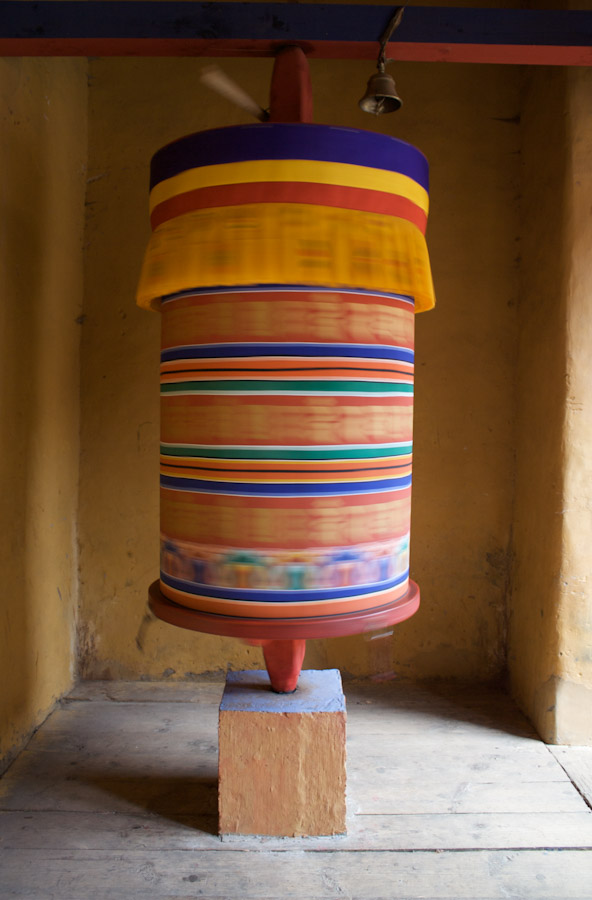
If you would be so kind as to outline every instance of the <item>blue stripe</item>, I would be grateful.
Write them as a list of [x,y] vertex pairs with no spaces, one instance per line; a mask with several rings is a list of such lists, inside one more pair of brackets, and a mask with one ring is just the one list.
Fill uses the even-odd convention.
[[400,478],[348,483],[333,482],[329,483],[252,483],[214,481],[196,479],[190,479],[164,475],[160,475],[160,487],[176,489],[189,492],[209,493],[229,495],[291,497],[314,496],[336,496],[352,494],[380,493],[405,489],[411,486],[411,476]]
[[389,590],[403,583],[410,576],[408,570],[394,579],[376,584],[334,588],[319,590],[303,590],[281,591],[254,589],[222,588],[200,584],[176,578],[162,572],[160,576],[163,582],[172,588],[187,593],[218,599],[273,603],[311,601],[354,598],[381,591]]
[[397,172],[406,175],[428,190],[429,186],[429,172],[427,159],[417,148],[391,136],[358,129],[302,123],[259,123],[208,130],[186,136],[167,145],[155,153],[151,162],[150,190],[160,182],[189,169],[205,166],[255,160],[299,159],[351,164]]
[[296,284],[285,284],[269,283],[270,284],[224,285],[191,288],[165,295],[159,299],[162,303],[197,296],[221,294],[280,292],[287,293],[298,292],[309,293],[307,292],[357,295],[388,299],[395,299],[406,303],[414,308],[415,302],[413,297],[406,295],[381,291],[370,290],[362,288],[334,287],[318,285]]
[[[237,41],[276,42],[276,47],[288,43],[326,42],[346,43],[377,42],[394,8],[382,5],[315,3],[312,9],[310,4],[290,3],[234,3],[232,7],[220,2],[181,2],[173,0],[120,0],[116,3],[97,0],[60,0],[44,2],[4,0],[0,5],[0,34],[5,39],[43,39],[60,42],[67,38],[82,40],[159,40],[195,43],[195,56],[200,53],[200,42]],[[401,26],[393,35],[395,57],[398,44],[413,43],[556,46],[590,46],[592,39],[592,16],[589,10],[512,9],[427,6],[407,7]],[[267,46],[262,50],[256,49],[252,55],[269,55]]]
[[259,357],[304,357],[308,358],[329,357],[377,359],[384,359],[414,363],[414,352],[405,348],[374,345],[337,344],[271,343],[242,343],[240,344],[214,344],[183,346],[164,350],[161,354],[161,362],[183,359],[219,359]]

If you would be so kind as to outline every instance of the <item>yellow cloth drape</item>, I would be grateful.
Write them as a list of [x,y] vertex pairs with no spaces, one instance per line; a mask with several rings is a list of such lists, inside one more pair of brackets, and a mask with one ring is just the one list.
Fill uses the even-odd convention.
[[403,294],[414,298],[416,312],[431,309],[435,302],[429,259],[425,238],[416,226],[402,218],[361,211],[303,204],[259,203],[194,211],[164,222],[152,234],[146,253],[137,294],[137,303],[143,308],[158,308],[160,298],[177,292],[205,287],[286,284],[369,290]]

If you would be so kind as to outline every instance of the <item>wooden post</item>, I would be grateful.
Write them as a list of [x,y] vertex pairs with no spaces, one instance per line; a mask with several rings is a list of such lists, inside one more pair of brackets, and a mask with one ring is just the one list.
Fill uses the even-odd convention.
[[346,776],[345,763],[346,711],[339,670],[303,670],[296,691],[291,694],[274,694],[270,690],[266,671],[248,671],[229,673],[219,715],[219,830],[221,834],[254,834],[284,836],[329,835],[344,833],[346,829]]

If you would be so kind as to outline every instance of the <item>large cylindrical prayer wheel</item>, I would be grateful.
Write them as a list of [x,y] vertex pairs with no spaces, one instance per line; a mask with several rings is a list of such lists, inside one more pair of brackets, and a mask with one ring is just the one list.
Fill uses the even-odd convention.
[[[433,290],[424,236],[428,204],[428,166],[419,150],[391,137],[364,131],[307,124],[259,124],[218,129],[191,135],[163,148],[152,158],[150,206],[153,229],[138,290],[138,304],[162,313],[161,398],[161,593],[170,602],[218,622],[243,622],[245,636],[308,636],[359,631],[381,622],[380,613],[409,596],[409,528],[411,503],[414,313],[433,306]],[[221,625],[202,630],[234,633]]]

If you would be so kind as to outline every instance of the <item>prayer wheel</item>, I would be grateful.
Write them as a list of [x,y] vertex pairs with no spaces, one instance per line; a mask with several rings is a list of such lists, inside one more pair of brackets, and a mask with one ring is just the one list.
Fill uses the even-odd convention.
[[138,304],[161,311],[161,575],[151,590],[152,607],[160,617],[184,627],[264,641],[283,641],[360,632],[404,619],[418,608],[419,590],[409,581],[414,341],[414,313],[433,307],[433,289],[424,235],[428,204],[428,165],[420,150],[389,136],[354,129],[299,123],[274,122],[216,129],[186,136],[158,151],[152,159],[150,203],[152,231],[138,290]]

